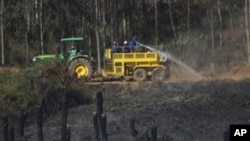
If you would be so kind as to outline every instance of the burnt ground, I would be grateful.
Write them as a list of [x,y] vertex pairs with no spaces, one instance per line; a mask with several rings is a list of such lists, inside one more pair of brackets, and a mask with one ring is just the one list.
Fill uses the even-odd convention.
[[[218,79],[192,81],[188,80],[176,81],[171,81],[164,83],[137,83],[133,82],[129,83],[120,83],[88,85],[84,85],[93,95],[98,91],[102,91],[104,95],[104,111],[107,116],[107,129],[109,141],[133,141],[129,127],[129,116],[135,117],[135,127],[140,133],[153,124],[157,126],[158,132],[158,139],[165,135],[170,136],[176,141],[224,141],[224,134],[229,128],[229,124],[250,124],[250,79],[247,75],[250,69],[245,69],[243,73],[241,69],[237,69]],[[78,106],[69,110],[68,122],[71,128],[71,141],[90,141],[94,140],[93,123],[92,115],[96,108],[95,102],[93,104]],[[60,141],[60,113],[50,116],[44,123],[44,141]],[[29,141],[35,140],[36,136],[35,125],[29,125],[25,131],[25,135]],[[240,74],[244,74],[241,78]]]

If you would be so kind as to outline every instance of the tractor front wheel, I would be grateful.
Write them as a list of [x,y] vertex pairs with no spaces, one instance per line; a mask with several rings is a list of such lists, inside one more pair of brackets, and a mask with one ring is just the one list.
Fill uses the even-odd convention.
[[89,61],[83,58],[77,58],[70,62],[69,67],[70,74],[73,76],[76,76],[77,79],[85,78],[87,79],[91,79],[92,75],[93,72],[92,67]]

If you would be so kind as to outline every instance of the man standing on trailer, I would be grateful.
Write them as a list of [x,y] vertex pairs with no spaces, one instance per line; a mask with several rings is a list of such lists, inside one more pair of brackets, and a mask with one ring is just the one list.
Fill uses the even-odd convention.
[[137,35],[134,35],[130,42],[129,43],[128,48],[129,46],[130,52],[134,52],[134,46],[137,46],[135,45],[140,44],[137,39]]
[[118,44],[116,40],[114,40],[112,44],[112,52],[114,53],[118,52],[119,46],[118,48]]

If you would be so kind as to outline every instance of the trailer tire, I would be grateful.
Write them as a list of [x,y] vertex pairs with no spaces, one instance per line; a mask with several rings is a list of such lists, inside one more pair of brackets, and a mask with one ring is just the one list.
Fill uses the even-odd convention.
[[162,81],[166,80],[167,76],[166,70],[162,68],[155,68],[152,73],[152,80],[155,81]]
[[147,73],[145,69],[139,68],[140,69],[136,69],[134,72],[133,76],[134,80],[141,82],[141,81],[145,81],[147,78]]

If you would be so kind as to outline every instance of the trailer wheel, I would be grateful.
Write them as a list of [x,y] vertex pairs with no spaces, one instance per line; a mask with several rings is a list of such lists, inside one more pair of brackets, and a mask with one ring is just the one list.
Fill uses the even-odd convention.
[[152,75],[152,80],[155,81],[162,81],[166,80],[167,76],[166,78],[166,73],[165,69],[161,68],[157,68],[153,70]]
[[147,78],[147,73],[145,69],[137,69],[134,71],[134,75],[133,76],[134,80],[139,81],[145,81]]
[[92,73],[93,73],[92,67],[89,61],[83,58],[77,58],[70,62],[69,67],[68,66],[71,75],[73,76],[75,75],[77,79],[86,78],[86,79],[90,79],[92,77]]

